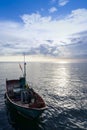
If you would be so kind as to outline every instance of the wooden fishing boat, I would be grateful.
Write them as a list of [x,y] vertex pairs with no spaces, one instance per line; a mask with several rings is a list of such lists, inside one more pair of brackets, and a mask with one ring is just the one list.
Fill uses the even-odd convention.
[[46,108],[46,105],[43,99],[39,94],[34,91],[34,89],[30,88],[28,84],[26,84],[26,64],[24,61],[24,76],[19,78],[19,79],[6,80],[6,90],[5,97],[7,105],[8,105],[17,111],[18,113],[27,118],[36,118],[40,116]]

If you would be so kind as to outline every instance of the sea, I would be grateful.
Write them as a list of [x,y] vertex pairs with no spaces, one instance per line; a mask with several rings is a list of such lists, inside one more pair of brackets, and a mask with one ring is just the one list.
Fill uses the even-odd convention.
[[[9,63],[5,62],[7,63],[0,63],[0,130],[87,130],[87,63],[43,63],[31,62],[27,63],[26,69],[27,71],[27,81],[32,88],[42,96],[46,104],[47,108],[39,118],[35,120],[27,119],[9,110],[5,104],[5,100],[4,96],[6,91],[6,79],[16,79],[22,76],[22,72],[19,66],[19,63]],[[22,67],[23,67],[23,63],[20,63]]]

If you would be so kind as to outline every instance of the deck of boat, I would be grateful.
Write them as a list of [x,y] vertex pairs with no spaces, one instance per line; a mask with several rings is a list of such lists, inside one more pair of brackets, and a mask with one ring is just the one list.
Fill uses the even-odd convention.
[[22,106],[26,108],[29,108],[29,103],[24,103],[20,101],[17,101],[13,100],[14,103],[20,106]]

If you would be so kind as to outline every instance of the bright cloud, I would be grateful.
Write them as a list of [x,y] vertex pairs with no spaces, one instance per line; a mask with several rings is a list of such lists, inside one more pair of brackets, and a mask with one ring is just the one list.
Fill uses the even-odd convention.
[[[57,15],[56,19],[51,16],[44,16],[44,17],[38,13],[28,14],[21,15],[22,23],[18,23],[10,21],[11,22],[6,21],[4,22],[0,22],[0,54],[20,54],[23,52],[25,52],[29,54],[41,54],[45,55],[45,54],[57,56],[68,56],[73,54],[72,48],[76,49],[74,48],[76,47],[69,46],[71,47],[65,45],[71,44],[75,44],[71,41],[75,38],[70,38],[73,37],[73,34],[77,34],[79,35],[77,38],[81,36],[80,32],[84,32],[87,31],[87,10],[85,9],[76,9],[78,10],[74,10],[69,14],[61,19],[59,19]],[[79,45],[78,50],[78,51],[81,49]],[[87,39],[86,38],[85,41],[85,45],[87,41]],[[76,51],[74,51],[75,53],[76,55]],[[84,40],[83,37],[82,39]],[[84,47],[83,50],[84,52]],[[86,54],[86,49],[85,52]],[[84,35],[86,35],[87,33]],[[76,42],[74,43],[76,44]]]
[[[62,19],[58,20],[60,19],[57,20],[57,19],[58,18],[54,19],[53,20],[51,16],[46,17],[42,17],[40,14],[24,15],[23,14],[22,19],[24,22],[24,28],[27,33],[31,32],[30,33],[32,34],[32,30],[33,32],[33,37],[35,34],[37,39],[38,39],[42,38],[41,39],[45,40],[49,39],[52,40],[56,40],[60,39],[62,40],[67,36],[71,35],[71,34],[83,31],[87,29],[86,27],[87,23],[87,18],[85,17],[87,14],[87,10],[85,9],[80,9],[72,11],[70,15],[67,16]],[[37,37],[37,35],[39,36],[41,37]]]
[[49,13],[53,13],[57,11],[57,8],[55,7],[53,7],[49,9]]
[[38,13],[34,13],[30,15],[29,14],[25,14],[22,16],[21,17],[23,21],[25,24],[26,25],[37,25],[39,22],[39,24],[42,23],[47,23],[51,21],[51,17],[50,16],[48,17],[43,17]]
[[66,5],[69,1],[70,0],[59,0],[59,5],[62,6]]

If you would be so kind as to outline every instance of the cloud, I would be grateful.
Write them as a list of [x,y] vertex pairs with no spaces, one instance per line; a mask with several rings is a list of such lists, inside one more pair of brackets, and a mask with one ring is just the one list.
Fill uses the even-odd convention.
[[66,45],[60,46],[59,49],[60,50],[62,55],[61,56],[72,58],[87,58],[87,30],[86,32],[82,32],[72,35],[71,35],[70,39],[70,43]]
[[25,14],[21,16],[22,19],[25,25],[28,25],[26,24],[30,25],[34,25],[35,23],[35,25],[39,23],[39,24],[42,23],[46,23],[51,21],[51,17],[50,16],[48,17],[43,17],[38,13],[34,13],[30,15],[29,14]]
[[36,47],[34,47],[30,48],[26,54],[33,55],[39,55],[52,56],[62,58],[87,58],[87,32],[82,32],[75,34],[71,35],[70,39],[68,40],[70,40],[69,44],[65,43],[66,42],[60,41],[60,42],[55,44],[55,42],[50,40],[48,40],[44,41],[44,43],[39,45]]
[[53,13],[57,11],[57,8],[55,7],[53,7],[49,9],[49,13]]
[[59,6],[64,6],[70,1],[68,0],[59,0],[58,4],[59,2]]
[[57,48],[59,48],[55,45],[52,46],[48,43],[45,44],[42,44],[35,48],[35,46],[33,49],[33,47],[30,49],[28,54],[32,54],[30,55],[34,54],[37,55],[40,54],[38,55],[42,54],[40,55],[51,56],[58,56],[59,54],[58,50],[59,51]]
[[87,14],[87,10],[85,9],[79,9],[72,11],[71,14],[70,14],[62,19],[53,18],[53,20],[51,16],[46,17],[42,17],[40,14],[24,15],[22,17],[23,23],[24,21],[24,26],[27,32],[28,29],[29,33],[32,28],[31,34],[33,30],[33,35],[36,34],[34,35],[38,34],[39,35],[40,33],[41,38],[44,39],[48,39],[52,40],[53,39],[58,40],[58,37],[61,37],[59,38],[60,40],[62,36],[62,38],[65,36],[78,32],[86,30],[87,25],[86,21],[87,23],[87,18],[85,17]]
[[[37,13],[29,14],[25,14],[21,16],[22,22],[20,23],[15,22],[11,21],[0,21],[0,53],[1,55],[10,54],[20,54],[24,52],[25,52],[28,54],[36,54],[49,55],[61,57],[65,57],[74,56],[78,54],[83,55],[83,51],[86,55],[86,49],[84,48],[82,48],[82,44],[80,45],[79,46],[79,42],[84,43],[86,48],[87,48],[86,44],[87,40],[84,36],[87,37],[87,32],[86,34],[87,26],[87,9],[83,9],[85,8],[81,9],[74,10],[69,14],[65,16],[61,19],[59,19],[58,15],[56,18],[51,16],[44,16],[44,18],[41,14]],[[79,40],[80,36],[82,38]],[[74,44],[75,46],[72,45]],[[80,49],[80,54],[79,52]]]

